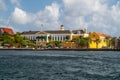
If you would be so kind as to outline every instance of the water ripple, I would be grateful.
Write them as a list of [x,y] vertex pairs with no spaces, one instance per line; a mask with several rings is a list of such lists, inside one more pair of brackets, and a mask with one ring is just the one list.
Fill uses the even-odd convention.
[[102,51],[98,52],[86,51],[64,51],[11,51],[13,52],[7,51],[0,51],[0,80],[120,80],[120,56],[119,52],[110,52],[112,51],[106,52]]

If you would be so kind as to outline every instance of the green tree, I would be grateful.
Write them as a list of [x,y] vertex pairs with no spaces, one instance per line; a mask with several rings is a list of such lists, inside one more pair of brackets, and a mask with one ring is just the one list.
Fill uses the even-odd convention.
[[20,46],[18,47],[25,47],[23,46],[29,45],[33,42],[29,40],[25,40],[25,37],[24,39],[18,31],[15,35],[10,35],[6,33],[5,33],[1,35],[0,36],[0,44],[2,44],[4,46],[16,46],[16,44]]
[[80,37],[73,40],[71,40],[77,44],[77,47],[82,47],[80,48],[87,47],[88,49],[89,46],[90,38],[85,38],[81,36]]
[[52,41],[46,44],[48,46],[46,47],[51,47],[55,46],[56,47],[60,47],[61,42],[59,41]]
[[7,45],[6,46],[10,45],[8,46],[13,46],[14,44],[14,36],[7,34],[3,34],[5,35],[1,35],[1,39],[2,37],[1,42],[3,46]]
[[107,47],[108,48],[112,45],[111,38],[112,37],[108,36],[106,37]]
[[52,38],[53,37],[49,36],[48,39],[51,40]]
[[86,45],[88,49],[89,47],[89,45],[91,41],[91,38],[90,37],[86,37],[85,40],[87,44],[88,45]]
[[2,35],[0,35],[0,41],[3,41],[4,40]]
[[80,44],[81,48],[86,47],[87,43],[85,39],[86,38],[81,38],[80,41],[79,46]]
[[96,43],[96,48],[98,48],[98,45],[100,41],[100,39],[96,39],[95,41]]
[[68,34],[66,37],[67,42],[70,38],[70,36]]
[[79,47],[80,39],[81,38],[76,38],[71,41],[74,42],[75,42],[77,47]]
[[117,38],[116,37],[112,37],[111,41],[111,45],[115,48],[116,40]]
[[21,33],[17,33],[14,35],[15,43],[19,44],[19,47],[23,47],[25,45],[24,42],[25,44],[24,38],[19,34]]

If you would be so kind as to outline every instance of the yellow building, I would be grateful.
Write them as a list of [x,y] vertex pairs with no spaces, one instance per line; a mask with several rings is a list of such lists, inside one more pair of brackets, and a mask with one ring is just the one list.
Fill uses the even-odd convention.
[[106,35],[104,34],[103,34],[96,32],[90,32],[89,35],[90,39],[91,37],[91,42],[89,44],[89,48],[102,48],[107,47]]

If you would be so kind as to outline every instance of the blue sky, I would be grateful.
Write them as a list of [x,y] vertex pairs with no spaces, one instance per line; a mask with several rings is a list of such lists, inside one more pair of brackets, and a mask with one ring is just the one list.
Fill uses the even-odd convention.
[[[20,31],[20,32],[30,30],[58,30],[61,24],[65,25],[65,29],[69,29],[71,30],[76,29],[80,29],[87,28],[89,32],[90,31],[95,31],[107,34],[114,36],[120,36],[119,29],[120,31],[120,1],[118,0],[33,0],[35,1],[31,0],[0,0],[0,25],[1,27],[6,26],[4,27],[9,27],[13,28],[15,32]],[[44,26],[41,26],[42,25]]]

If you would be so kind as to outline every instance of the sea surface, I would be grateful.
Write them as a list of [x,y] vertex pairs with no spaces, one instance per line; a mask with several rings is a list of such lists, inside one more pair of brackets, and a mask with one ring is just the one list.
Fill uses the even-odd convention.
[[108,51],[17,51],[1,50],[0,53],[0,80],[120,80],[120,52]]

